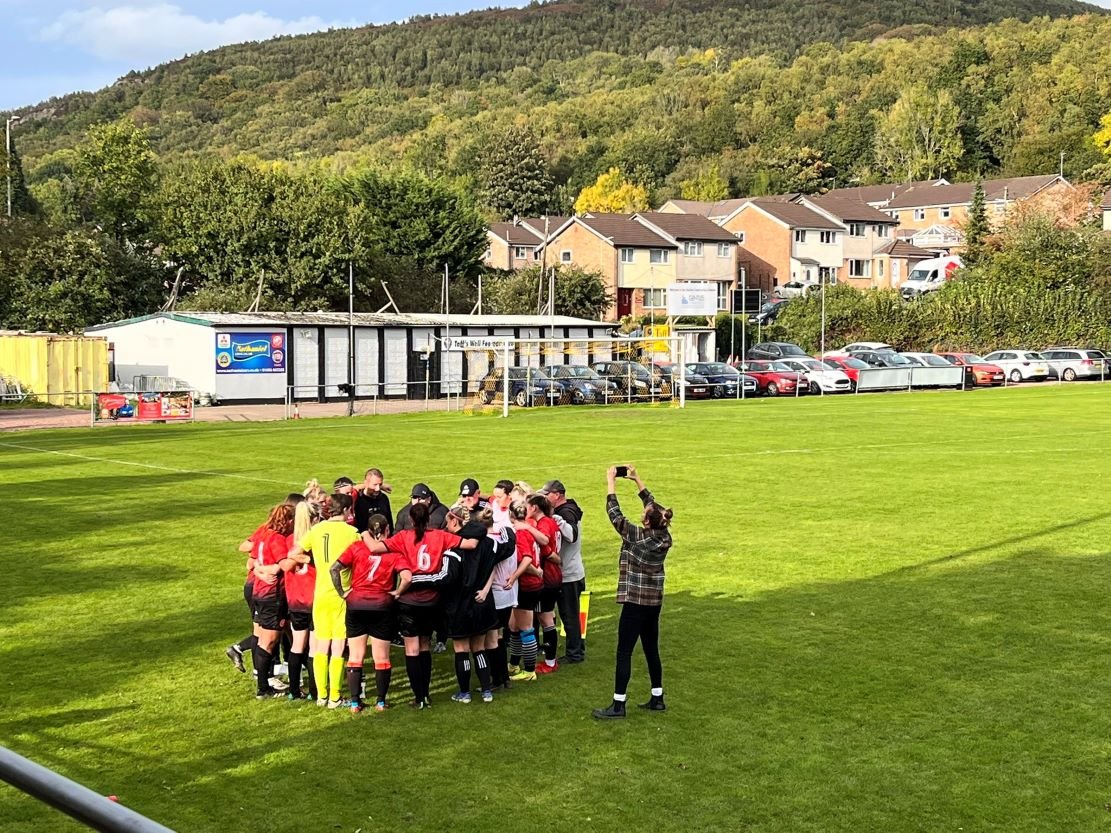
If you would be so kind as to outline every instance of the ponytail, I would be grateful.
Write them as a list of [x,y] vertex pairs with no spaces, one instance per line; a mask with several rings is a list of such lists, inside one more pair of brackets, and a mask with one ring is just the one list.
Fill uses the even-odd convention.
[[430,517],[430,513],[429,506],[424,503],[415,503],[410,507],[409,514],[409,518],[413,525],[414,535],[414,542],[419,543],[423,538],[424,534],[427,530]]
[[669,508],[659,506],[658,504],[652,503],[647,506],[645,510],[645,523],[648,528],[656,530],[668,529],[673,516],[673,511]]

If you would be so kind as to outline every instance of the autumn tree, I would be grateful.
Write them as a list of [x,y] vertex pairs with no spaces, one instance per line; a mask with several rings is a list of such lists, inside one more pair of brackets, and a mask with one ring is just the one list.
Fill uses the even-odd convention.
[[600,175],[593,185],[587,187],[579,194],[574,206],[576,212],[580,214],[588,212],[611,213],[633,213],[647,210],[649,206],[647,188],[630,182],[618,168],[611,168],[606,172]]
[[907,181],[936,178],[954,169],[962,157],[963,149],[959,131],[961,113],[947,90],[933,91],[921,83],[905,90],[886,115],[878,114],[875,152],[877,165],[892,178],[902,178]]
[[728,195],[728,183],[722,175],[719,166],[715,164],[706,164],[701,166],[692,178],[680,181],[681,197],[685,199],[711,202],[726,199]]

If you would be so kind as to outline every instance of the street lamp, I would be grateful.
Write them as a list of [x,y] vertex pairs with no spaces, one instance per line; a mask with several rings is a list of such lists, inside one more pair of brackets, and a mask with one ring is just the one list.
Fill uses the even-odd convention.
[[20,122],[23,117],[16,115],[8,117],[6,121],[6,168],[7,190],[7,216],[10,220],[12,216],[12,172],[11,149],[11,128],[12,124]]

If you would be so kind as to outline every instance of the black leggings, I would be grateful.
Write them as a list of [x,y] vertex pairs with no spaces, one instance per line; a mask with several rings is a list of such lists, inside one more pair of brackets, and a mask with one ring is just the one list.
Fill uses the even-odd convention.
[[632,654],[638,639],[641,643],[648,668],[652,688],[662,688],[662,666],[659,650],[659,623],[661,606],[648,606],[629,603],[624,603],[619,620],[615,685],[615,695],[625,695],[631,674]]

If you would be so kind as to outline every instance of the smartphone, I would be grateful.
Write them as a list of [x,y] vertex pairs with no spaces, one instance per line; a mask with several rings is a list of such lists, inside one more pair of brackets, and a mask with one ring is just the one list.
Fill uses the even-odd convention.
[[627,466],[616,466],[615,476],[618,478],[627,478],[628,474]]

